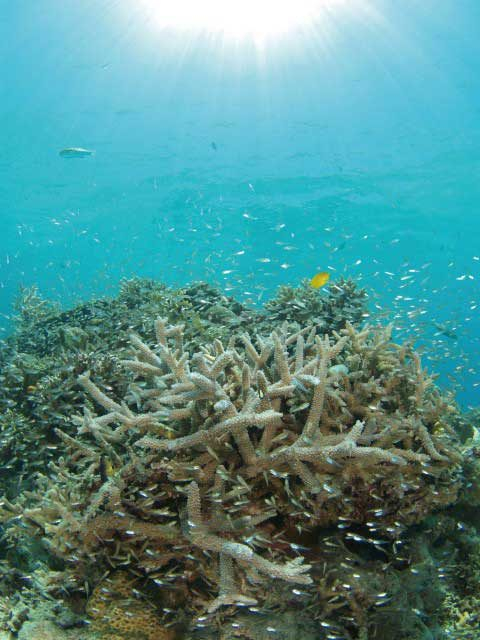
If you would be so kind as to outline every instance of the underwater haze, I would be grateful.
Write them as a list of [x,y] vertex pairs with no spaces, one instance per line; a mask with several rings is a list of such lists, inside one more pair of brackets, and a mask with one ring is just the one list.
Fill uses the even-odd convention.
[[[79,300],[116,291],[121,277],[148,276],[176,285],[202,278],[255,303],[269,298],[280,283],[296,283],[322,269],[360,279],[383,309],[421,335],[445,384],[457,385],[464,405],[473,405],[478,390],[480,241],[479,202],[480,78],[478,74],[480,7],[475,0],[335,1],[308,27],[270,39],[260,48],[247,39],[233,40],[216,33],[163,29],[147,2],[92,0],[80,3],[18,1],[1,5],[1,97],[2,145],[0,167],[1,218],[0,305],[5,331],[18,286],[37,285],[43,295],[59,299],[66,307]],[[58,152],[71,146],[92,149],[94,156],[65,159]]]
[[480,0],[0,0],[0,640],[480,640]]

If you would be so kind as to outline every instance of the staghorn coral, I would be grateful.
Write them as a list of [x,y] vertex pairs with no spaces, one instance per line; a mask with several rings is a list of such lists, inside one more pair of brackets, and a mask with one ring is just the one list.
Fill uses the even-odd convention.
[[[172,321],[184,316],[190,324],[185,337],[190,342],[213,339],[226,333],[225,321],[210,310],[230,306],[241,327],[251,320],[251,314],[239,303],[233,301],[205,283],[200,283],[178,290],[170,289],[158,282],[136,278],[122,281],[118,298],[89,301],[65,311],[41,298],[35,288],[23,289],[16,304],[17,315],[14,332],[0,347],[0,471],[10,498],[29,486],[36,472],[58,456],[58,440],[55,435],[55,427],[72,434],[70,415],[81,410],[85,398],[77,382],[78,374],[87,369],[100,378],[111,381],[110,393],[120,399],[125,395],[128,379],[118,364],[129,344],[128,334],[133,330],[148,334],[151,329],[151,314],[166,313]],[[149,338],[154,339],[153,330]]]
[[[12,526],[10,540],[22,539],[26,528],[41,533],[52,554],[64,561],[66,573],[79,589],[86,579],[97,583],[105,569],[127,567],[156,588],[156,604],[165,611],[182,608],[199,629],[241,606],[268,612],[269,593],[277,594],[284,607],[306,608],[318,626],[319,639],[332,629],[351,638],[367,634],[386,589],[399,593],[401,589],[378,577],[383,572],[368,570],[366,562],[356,561],[356,589],[352,589],[348,576],[354,570],[349,547],[365,547],[371,555],[389,558],[409,525],[421,522],[429,513],[456,500],[460,485],[458,453],[453,432],[445,426],[452,407],[438,393],[413,350],[392,343],[389,329],[367,327],[358,332],[350,323],[339,333],[317,335],[316,326],[295,330],[285,325],[266,336],[243,335],[205,345],[192,354],[185,346],[185,327],[159,319],[155,323],[155,346],[151,347],[136,335],[131,336],[132,354],[121,363],[131,372],[131,383],[123,401],[110,397],[87,372],[78,379],[94,402],[77,421],[79,431],[75,436],[56,430],[66,453],[40,478],[37,494],[24,494],[15,504],[5,503],[4,510],[20,517],[23,527]],[[336,525],[340,533],[328,533]]]
[[[93,378],[109,381],[109,394],[119,401],[124,397],[129,380],[128,373],[117,364],[124,358],[129,347],[129,334],[133,331],[142,335],[148,343],[156,340],[151,318],[163,314],[172,323],[180,321],[185,322],[184,341],[189,350],[197,350],[216,339],[227,341],[232,330],[268,332],[286,316],[281,314],[275,319],[259,310],[251,309],[204,282],[198,282],[180,289],[173,289],[153,280],[135,278],[121,282],[117,298],[88,301],[68,310],[62,310],[56,305],[42,299],[35,288],[23,289],[16,304],[17,315],[13,334],[0,344],[0,475],[10,498],[31,487],[35,473],[60,456],[61,444],[55,434],[57,428],[71,435],[75,433],[69,416],[80,411],[84,402],[84,395],[76,380],[82,371],[90,370]],[[328,292],[329,309],[336,308],[340,314],[358,305],[358,292],[353,285],[338,287],[332,284]],[[312,290],[306,290],[313,314],[316,305],[324,306],[325,297]],[[307,322],[316,321],[314,314]]]

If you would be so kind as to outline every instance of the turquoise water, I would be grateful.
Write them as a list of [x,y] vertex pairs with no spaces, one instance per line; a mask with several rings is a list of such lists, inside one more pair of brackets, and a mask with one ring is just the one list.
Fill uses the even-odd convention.
[[[462,405],[478,405],[480,237],[479,207],[480,143],[480,77],[478,73],[480,6],[476,0],[337,2],[307,30],[272,40],[260,51],[250,42],[233,42],[211,33],[195,34],[161,30],[140,2],[96,0],[68,4],[59,0],[20,0],[0,6],[0,115],[2,124],[0,160],[1,243],[0,272],[2,331],[8,332],[11,306],[20,285],[37,285],[42,293],[68,306],[81,299],[116,292],[121,277],[148,276],[176,285],[203,278],[256,305],[271,297],[279,283],[296,283],[320,270],[355,277],[372,293],[372,307],[417,335],[443,385],[458,387]],[[82,147],[96,150],[91,157],[68,159],[58,155],[64,147]]]

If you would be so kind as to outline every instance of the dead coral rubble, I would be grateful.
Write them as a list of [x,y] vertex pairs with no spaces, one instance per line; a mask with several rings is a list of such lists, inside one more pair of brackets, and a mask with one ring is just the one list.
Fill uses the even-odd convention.
[[[393,344],[389,329],[367,327],[358,332],[349,322],[342,331],[320,336],[315,326],[293,331],[286,324],[267,336],[240,335],[225,342],[217,340],[191,353],[185,348],[184,327],[159,318],[155,323],[155,345],[146,344],[138,335],[131,335],[131,356],[121,362],[131,373],[131,383],[124,401],[113,400],[101,387],[111,381],[93,379],[87,371],[78,378],[91,400],[82,417],[75,417],[79,432],[74,436],[58,430],[66,453],[39,479],[38,490],[3,508],[20,517],[22,524],[11,529],[10,538],[25,536],[25,528],[40,531],[52,554],[65,562],[66,574],[81,588],[86,580],[97,582],[104,571],[126,567],[158,589],[158,604],[164,611],[183,610],[201,629],[203,622],[236,605],[262,610],[272,590],[289,589],[282,595],[284,605],[305,597],[321,634],[329,626],[325,620],[341,608],[342,634],[356,638],[354,629],[368,627],[366,611],[387,596],[364,589],[358,598],[342,577],[342,569],[331,564],[329,545],[343,547],[344,566],[349,566],[348,544],[364,545],[381,556],[389,545],[399,540],[408,525],[421,522],[430,512],[455,502],[460,486],[458,452],[455,437],[446,422],[452,409],[441,396],[410,347]],[[328,542],[328,526],[342,530],[343,542]]]

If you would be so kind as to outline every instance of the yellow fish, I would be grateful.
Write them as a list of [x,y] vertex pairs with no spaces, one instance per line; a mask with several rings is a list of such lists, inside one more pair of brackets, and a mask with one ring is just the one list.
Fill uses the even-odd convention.
[[325,285],[328,281],[331,275],[327,272],[320,272],[316,274],[313,277],[310,281],[310,285],[311,287],[316,289],[321,287]]

